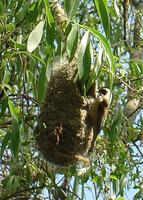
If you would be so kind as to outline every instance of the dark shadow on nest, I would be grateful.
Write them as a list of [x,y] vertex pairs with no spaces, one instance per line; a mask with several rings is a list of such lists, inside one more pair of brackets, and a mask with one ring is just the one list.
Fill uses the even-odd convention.
[[88,113],[88,104],[85,98],[82,97],[73,81],[74,67],[73,65],[64,65],[55,71],[48,84],[46,96],[44,106],[42,107],[38,126],[36,130],[37,136],[36,140],[38,147],[40,151],[48,161],[54,164],[61,166],[68,166],[77,162],[81,162],[88,163],[89,159],[85,157],[88,153],[88,149],[90,148],[93,136],[92,129],[91,125],[90,125],[87,113]]

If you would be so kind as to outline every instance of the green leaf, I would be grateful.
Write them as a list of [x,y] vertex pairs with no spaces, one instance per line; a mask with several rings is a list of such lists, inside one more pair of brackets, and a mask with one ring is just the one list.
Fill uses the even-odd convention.
[[78,71],[79,75],[79,79],[81,79],[84,75],[86,69],[90,67],[89,66],[85,66],[85,59],[84,59],[86,52],[86,48],[88,47],[89,43],[89,33],[88,31],[86,32],[85,33],[81,41],[79,48],[79,52],[77,60]]
[[65,0],[64,2],[64,6],[68,15],[69,15],[70,19],[72,20],[75,16],[77,12],[79,6],[80,0]]
[[7,146],[10,139],[10,132],[6,132],[8,133],[5,133],[5,135],[1,145],[0,155],[0,159],[2,159],[3,154]]
[[8,98],[6,97],[1,100],[0,111],[0,117],[2,117],[5,113],[7,108],[8,102]]
[[39,10],[39,5],[38,7],[39,2],[34,2],[30,4],[29,3],[29,7],[26,13],[24,14],[26,14],[25,21],[26,21],[30,24],[31,23],[35,23],[33,24],[37,23],[38,14],[42,11]]
[[73,57],[77,47],[78,39],[78,25],[74,24],[73,23],[72,28],[67,38],[67,53],[70,60],[72,60]]
[[121,17],[120,11],[118,7],[117,2],[116,1],[118,0],[113,0],[113,4],[114,6],[115,12],[118,18]]
[[51,8],[50,10],[49,2],[46,0],[44,0],[45,5],[46,9],[46,12],[47,20],[50,27],[54,22],[54,19],[51,13]]
[[118,183],[120,183],[119,187],[120,185],[120,192],[119,190],[120,195],[122,195],[125,187],[126,187],[126,186],[128,182],[127,176],[126,178],[124,175],[122,175],[119,181],[121,181]]
[[118,197],[114,200],[127,200],[123,197]]
[[119,179],[114,175],[110,175],[110,179],[117,180]]
[[12,118],[18,123],[19,122],[18,115],[18,111],[11,100],[8,100],[8,103],[10,110]]
[[84,94],[85,95],[86,95],[87,87],[87,86],[86,82],[89,77],[89,74],[91,66],[91,48],[89,47],[91,47],[90,43],[89,43],[86,49],[85,54],[83,60],[84,73],[82,78],[81,81],[81,86],[83,86],[84,92],[83,90]]
[[[103,48],[100,48],[98,53],[96,57],[96,64],[92,70],[91,70],[89,78],[87,83],[86,90],[87,88],[87,92],[91,86],[92,86],[96,79],[99,74],[99,71],[101,70],[99,70],[101,66],[102,62]],[[93,53],[93,50],[92,51]]]
[[38,98],[39,102],[43,102],[44,100],[45,95],[46,83],[47,79],[46,78],[46,68],[47,67],[43,66],[40,72],[38,80]]
[[11,194],[16,192],[20,187],[19,178],[17,176],[13,175],[9,176],[9,177],[6,183],[4,190],[4,196],[7,196],[7,194]]
[[94,0],[97,10],[98,14],[103,25],[104,29],[107,39],[111,38],[110,37],[110,24],[108,11],[107,2],[104,0]]
[[20,142],[20,134],[19,127],[19,123],[16,123],[18,122],[14,120],[16,119],[12,119],[12,126],[11,141],[11,149],[14,156],[16,159],[18,152],[18,150]]
[[0,0],[0,15],[2,15],[4,11],[4,6],[2,2]]
[[10,80],[10,75],[9,71],[5,71],[4,77],[3,80],[4,84],[5,82],[7,85]]
[[101,172],[103,179],[106,175],[106,170],[104,166],[103,165]]
[[30,34],[28,38],[27,45],[27,50],[31,53],[36,49],[41,41],[43,34],[43,28],[45,23],[44,19],[43,21],[40,21]]
[[108,135],[109,137],[109,139],[112,145],[114,144],[118,137],[118,132],[119,134],[118,128],[119,130],[119,124],[121,124],[122,116],[122,111],[120,110],[116,110],[118,111],[114,114],[116,114],[114,118],[113,117],[113,122],[111,126],[111,130]]
[[134,196],[133,200],[140,200],[142,196],[141,191],[138,191]]
[[16,108],[10,99],[9,101],[8,99],[8,103],[10,110],[12,118],[12,125],[11,140],[11,146],[13,154],[16,157],[17,156],[19,144],[20,143],[20,139],[19,124],[19,116],[18,109],[16,109]]
[[49,25],[49,23],[46,23],[46,37],[47,47],[49,51],[49,54],[51,54],[54,48],[55,33],[55,27],[53,23],[53,25]]
[[94,176],[92,180],[94,182],[92,183],[97,183],[99,177],[98,176]]
[[16,6],[14,14],[16,14],[20,9],[21,8],[24,1],[23,0],[19,0],[17,3],[17,6]]
[[15,158],[17,157],[19,145],[20,143],[20,137],[19,128],[18,124],[13,121],[12,123],[12,127],[11,138],[10,137],[11,141],[11,145],[10,148],[11,146],[11,150]]
[[113,84],[113,76],[115,72],[115,63],[113,54],[110,46],[106,38],[98,31],[91,27],[83,26],[85,25],[79,25],[84,29],[85,29],[94,35],[102,44],[107,54],[107,58],[109,63],[109,72],[110,88],[111,88]]

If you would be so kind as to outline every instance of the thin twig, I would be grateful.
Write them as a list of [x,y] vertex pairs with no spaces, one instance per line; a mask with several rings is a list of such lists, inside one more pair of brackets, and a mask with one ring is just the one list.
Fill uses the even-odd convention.
[[[139,78],[132,79],[128,82],[133,82],[141,80],[143,80],[143,77],[141,77]],[[114,83],[114,86],[122,84],[122,82],[116,82],[118,83]]]
[[133,145],[134,145],[142,157],[143,157],[143,154],[138,146],[135,141],[132,140]]
[[[127,83],[123,80],[122,81],[122,77],[121,79],[118,75],[115,74],[114,76],[119,80],[120,80],[121,84],[122,83],[128,88],[132,91],[135,92],[139,91],[137,90],[136,90],[133,88]],[[107,70],[109,71],[107,72],[114,74],[105,66],[102,67]]]

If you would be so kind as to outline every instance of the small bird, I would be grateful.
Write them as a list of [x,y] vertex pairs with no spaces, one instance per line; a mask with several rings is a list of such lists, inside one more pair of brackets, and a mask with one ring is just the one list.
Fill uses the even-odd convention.
[[109,107],[111,102],[112,96],[112,94],[110,90],[106,88],[103,88],[99,90],[99,95],[92,104],[89,109],[89,119],[93,128],[93,138],[91,146],[89,150],[89,152],[92,152],[96,138],[98,135],[106,120],[108,112]]

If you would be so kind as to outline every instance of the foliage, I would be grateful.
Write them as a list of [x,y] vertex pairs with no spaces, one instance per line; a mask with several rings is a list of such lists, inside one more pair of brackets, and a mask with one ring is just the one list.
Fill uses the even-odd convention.
[[[0,195],[2,200],[11,199],[44,199],[45,196],[49,199],[90,199],[112,199],[121,200],[133,198],[135,200],[142,199],[143,193],[143,183],[142,170],[143,160],[142,145],[141,141],[143,136],[143,118],[141,110],[142,106],[143,91],[142,84],[143,77],[142,34],[142,26],[141,22],[143,17],[142,11],[143,7],[143,3],[131,0],[128,4],[128,1],[114,0],[110,1],[102,0],[83,0],[79,1],[63,0],[60,1],[62,6],[65,10],[66,14],[62,14],[58,19],[52,9],[53,4],[47,0],[31,0],[27,1],[19,0],[0,0],[0,7],[0,115],[0,141],[1,146],[0,155],[1,163],[0,167],[1,171],[0,176]],[[53,65],[58,65],[57,59],[66,56],[69,62],[77,57],[77,66],[78,70],[75,81],[79,81],[82,94],[87,96],[87,92],[94,82],[98,88],[105,86],[111,89],[113,93],[113,98],[110,112],[104,128],[97,140],[96,145],[96,150],[91,159],[91,167],[79,169],[77,166],[73,166],[63,174],[57,174],[49,169],[50,167],[38,151],[35,145],[34,129],[37,125],[40,108],[43,102],[46,89],[47,81],[50,77]],[[133,191],[133,196],[130,197],[129,191]]]

